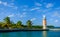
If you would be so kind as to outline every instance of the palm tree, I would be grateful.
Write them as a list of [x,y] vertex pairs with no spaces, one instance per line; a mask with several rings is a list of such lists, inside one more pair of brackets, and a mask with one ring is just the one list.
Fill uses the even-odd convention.
[[12,21],[11,20],[11,25],[10,25],[12,29],[15,28],[16,28],[16,24]]
[[32,21],[28,20],[27,23],[27,27],[30,28],[32,27]]
[[4,19],[5,23],[10,24],[11,22],[10,23],[10,19],[11,18],[7,17]]
[[1,26],[5,23],[1,22],[0,22],[0,28],[4,28]]
[[22,28],[22,22],[20,21],[18,21],[16,25],[17,25],[17,28]]
[[4,19],[5,25],[8,29],[9,28],[11,23],[10,19],[11,18],[7,17]]

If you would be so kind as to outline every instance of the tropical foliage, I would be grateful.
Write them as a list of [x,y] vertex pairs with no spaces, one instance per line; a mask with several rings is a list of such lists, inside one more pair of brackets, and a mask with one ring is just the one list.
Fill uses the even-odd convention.
[[32,21],[28,20],[27,23],[27,27],[30,28],[31,28],[32,24]]
[[[27,20],[26,25],[24,25],[23,26],[22,21],[18,21],[17,23],[12,22],[10,19],[10,17],[6,17],[5,19],[4,17],[4,21],[0,22],[0,29],[13,29],[18,28],[16,29],[26,28],[30,29],[31,28],[42,28],[42,26],[32,26],[32,21],[31,20]],[[55,27],[53,26],[46,26],[50,28]]]
[[17,28],[22,28],[22,22],[20,21],[19,20],[16,24]]

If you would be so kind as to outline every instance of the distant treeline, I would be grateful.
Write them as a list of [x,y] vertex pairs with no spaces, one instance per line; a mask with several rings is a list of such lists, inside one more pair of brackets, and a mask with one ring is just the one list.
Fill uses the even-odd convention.
[[[3,19],[5,21],[0,22],[0,29],[15,29],[15,28],[19,29],[22,28],[20,29],[25,28],[42,28],[42,26],[33,26],[32,21],[31,20],[27,20],[26,25],[23,25],[21,21],[20,20],[16,23],[12,22],[10,19],[10,17],[7,17]],[[54,28],[54,26],[46,26],[49,28]]]

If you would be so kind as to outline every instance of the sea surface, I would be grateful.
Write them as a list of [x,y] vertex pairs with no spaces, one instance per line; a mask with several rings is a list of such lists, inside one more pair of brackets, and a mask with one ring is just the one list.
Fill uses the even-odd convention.
[[21,31],[17,32],[2,32],[0,33],[0,37],[60,37],[60,31]]

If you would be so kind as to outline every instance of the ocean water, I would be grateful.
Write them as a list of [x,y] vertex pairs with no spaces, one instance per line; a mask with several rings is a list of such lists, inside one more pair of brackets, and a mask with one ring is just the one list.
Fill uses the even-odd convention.
[[5,33],[2,32],[0,33],[0,37],[60,37],[60,31],[22,31],[18,32],[3,32]]

